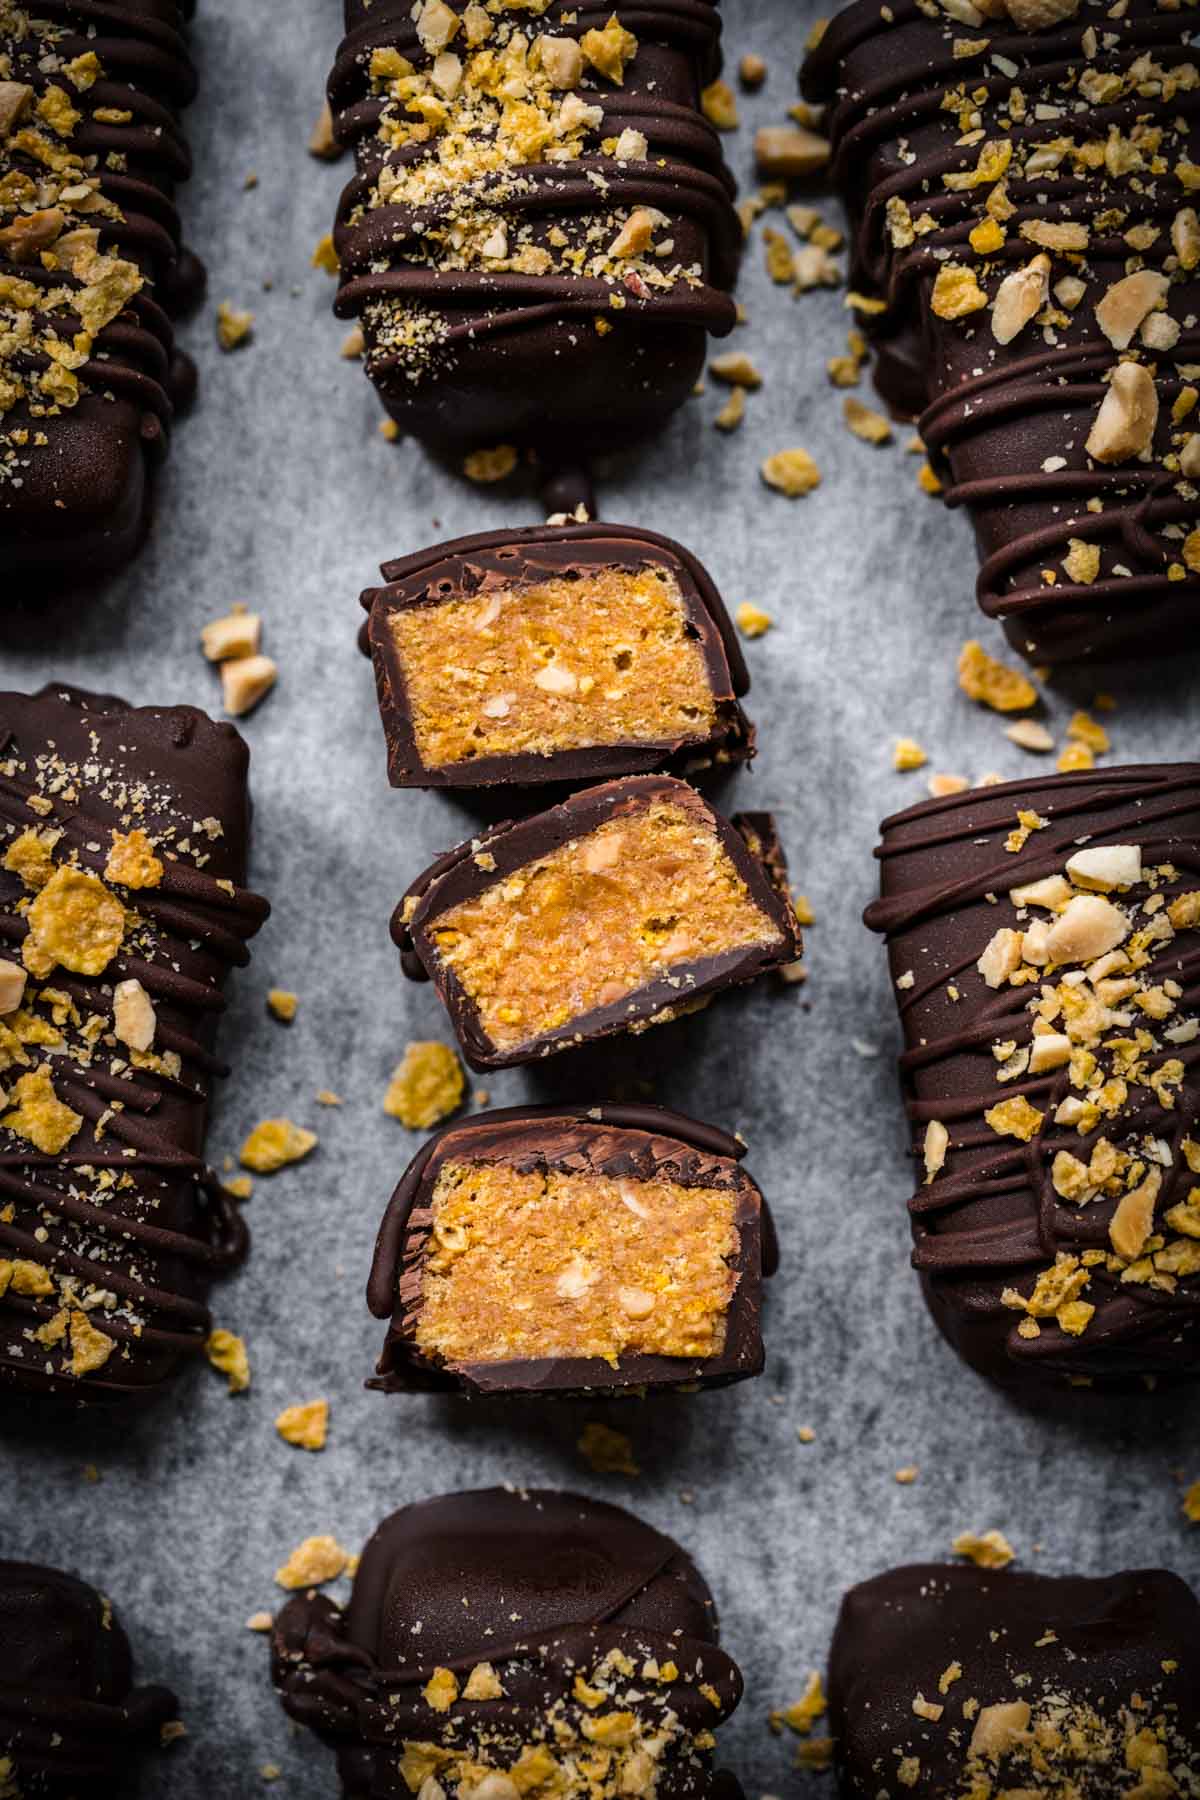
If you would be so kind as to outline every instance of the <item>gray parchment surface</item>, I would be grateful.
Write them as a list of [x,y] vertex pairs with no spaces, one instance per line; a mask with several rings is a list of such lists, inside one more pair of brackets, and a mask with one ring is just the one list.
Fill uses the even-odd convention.
[[[807,989],[760,987],[644,1038],[486,1081],[494,1102],[644,1093],[742,1132],[780,1225],[785,1261],[768,1303],[768,1372],[754,1384],[684,1401],[492,1411],[437,1399],[388,1400],[362,1391],[382,1337],[362,1298],[374,1234],[389,1193],[419,1141],[380,1110],[388,1074],[410,1039],[449,1035],[432,990],[403,984],[386,929],[390,910],[410,876],[474,826],[454,801],[388,790],[369,665],[356,653],[357,597],[383,559],[461,532],[539,518],[533,486],[480,491],[377,432],[378,405],[359,367],[341,360],[329,279],[308,266],[346,174],[304,154],[340,29],[337,0],[202,0],[194,37],[202,94],[189,119],[197,172],[183,203],[190,237],[212,271],[209,306],[183,334],[201,364],[201,402],[177,434],[151,541],[137,565],[91,598],[4,628],[0,680],[23,688],[56,676],[146,702],[218,705],[218,683],[197,648],[200,625],[240,600],[261,611],[280,686],[246,724],[257,812],[252,875],[276,908],[233,992],[222,1044],[236,1071],[217,1099],[209,1147],[218,1164],[261,1117],[285,1113],[322,1134],[309,1162],[254,1186],[250,1264],[214,1294],[217,1320],[248,1339],[254,1387],[235,1400],[202,1364],[148,1417],[66,1434],[8,1433],[0,1463],[0,1551],[71,1567],[111,1592],[135,1642],[142,1673],[176,1688],[191,1737],[153,1767],[144,1794],[181,1800],[257,1794],[268,1762],[284,1771],[273,1791],[308,1800],[335,1793],[331,1757],[290,1729],[268,1686],[266,1644],[243,1621],[279,1599],[272,1572],[304,1536],[329,1531],[356,1549],[388,1510],[444,1489],[503,1482],[570,1485],[628,1504],[691,1547],[712,1582],[748,1694],[722,1745],[752,1795],[809,1789],[765,1721],[823,1661],[841,1590],[894,1561],[943,1556],[960,1530],[1003,1528],[1026,1565],[1094,1572],[1158,1562],[1200,1582],[1200,1531],[1183,1521],[1179,1482],[1200,1478],[1194,1411],[1139,1402],[1053,1424],[1027,1415],[959,1366],[928,1322],[908,1260],[908,1164],[892,1063],[899,1040],[880,947],[862,928],[879,817],[924,795],[924,775],[891,772],[893,738],[917,736],[941,771],[1043,772],[955,689],[954,658],[967,635],[1001,648],[973,606],[975,558],[967,523],[916,492],[916,457],[852,439],[824,364],[845,345],[841,294],[790,295],[768,283],[757,243],[741,287],[750,322],[736,337],[765,372],[742,431],[728,440],[711,426],[724,392],[710,384],[654,446],[613,461],[600,483],[604,515],[676,534],[704,558],[731,605],[752,599],[778,622],[750,651],[761,755],[730,798],[779,811],[796,883],[816,906]],[[1055,727],[1102,684],[1117,693],[1114,761],[1196,753],[1195,666],[1084,677],[1047,697]],[[740,178],[751,181],[751,127],[785,118],[811,11],[793,0],[726,0],[728,51],[763,53],[771,75],[728,144]],[[574,1446],[592,1417],[629,1431],[643,1472],[637,1481],[593,1475]],[[809,448],[824,471],[820,491],[794,504],[766,491],[756,473],[763,456],[791,444]],[[284,1404],[323,1395],[332,1403],[330,1446],[318,1457],[284,1446],[271,1424]],[[216,350],[212,307],[225,298],[258,314],[253,343],[232,356]],[[289,1030],[266,1016],[270,985],[298,990],[301,1012]],[[315,1105],[321,1087],[345,1096],[339,1111]],[[900,1487],[893,1471],[915,1463],[920,1479]]]

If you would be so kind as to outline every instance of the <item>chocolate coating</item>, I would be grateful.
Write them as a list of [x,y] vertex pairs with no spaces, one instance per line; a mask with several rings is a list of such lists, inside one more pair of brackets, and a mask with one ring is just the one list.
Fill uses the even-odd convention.
[[[835,1741],[840,1794],[862,1800],[911,1794],[919,1800],[969,1793],[1075,1796],[1075,1800],[1117,1800],[1123,1796],[1192,1792],[1200,1783],[1200,1603],[1182,1579],[1160,1570],[1139,1570],[1100,1578],[1043,1576],[1014,1570],[991,1573],[972,1567],[926,1564],[893,1569],[850,1590],[843,1602],[829,1661],[829,1722]],[[1016,1738],[996,1756],[970,1753],[973,1740],[1005,1714],[979,1720],[987,1708],[1028,1705],[1027,1731],[1050,1733],[1035,1750],[1032,1735]],[[916,1700],[944,1709],[934,1720],[914,1712]],[[1157,1769],[1172,1773],[1156,1788]]]
[[[669,538],[635,527],[568,524],[475,534],[383,565],[386,586],[363,592],[366,645],[372,656],[387,747],[389,779],[394,787],[461,787],[586,781],[671,767],[688,771],[750,758],[754,750],[754,732],[737,701],[749,690],[749,675],[730,619],[712,579],[694,556]],[[700,643],[717,714],[712,732],[704,739],[615,744],[559,750],[550,754],[495,755],[440,767],[424,765],[417,746],[402,664],[389,623],[397,611],[488,593],[491,589],[564,577],[586,577],[589,571],[613,568],[634,572],[649,565],[666,568],[680,589],[690,634]]]
[[[685,783],[667,776],[635,776],[583,790],[560,805],[518,823],[507,822],[445,854],[413,882],[392,917],[392,936],[401,951],[401,967],[412,980],[432,980],[447,1010],[466,1059],[477,1070],[517,1065],[675,1013],[681,1006],[754,979],[799,957],[802,946],[793,908],[777,886],[777,869],[768,870],[742,834],[737,816],[727,821]],[[658,978],[611,1004],[596,1008],[508,1052],[495,1046],[482,1027],[477,1009],[454,974],[441,960],[431,934],[441,913],[505,880],[512,873],[613,818],[629,815],[659,800],[668,800],[694,812],[699,822],[716,835],[754,901],[781,934],[778,943],[750,946],[674,967],[670,976]],[[480,867],[481,854],[495,861],[492,867]]]
[[[22,583],[5,601],[43,593],[51,579],[86,581],[123,563],[134,553],[146,527],[155,469],[166,454],[173,416],[190,401],[195,370],[174,345],[172,318],[197,301],[204,287],[204,268],[182,245],[174,192],[190,171],[190,158],[179,120],[197,85],[182,27],[189,9],[165,0],[38,0],[22,33],[0,32],[0,49],[11,58],[12,81],[33,88],[35,97],[8,135],[0,129],[0,176],[26,185],[0,206],[0,229],[58,212],[64,224],[42,249],[0,251],[0,270],[35,295],[0,300],[0,329],[22,329],[32,321],[34,338],[62,343],[77,393],[42,387],[57,365],[38,342],[4,355],[0,373],[0,567]],[[98,230],[98,256],[130,270],[130,292],[117,309],[85,303],[113,277],[58,248],[80,231]],[[77,117],[68,132],[44,123],[36,108],[52,93],[62,94]],[[35,140],[69,161],[48,195],[45,158],[34,154]],[[100,73],[75,85],[59,64],[96,57]],[[85,201],[57,199],[57,186],[92,189]],[[70,350],[81,333],[86,352],[82,361]],[[46,268],[42,253],[59,259]]]
[[13,1779],[12,1794],[58,1800],[86,1793],[125,1794],[135,1758],[157,1741],[161,1727],[176,1716],[177,1700],[165,1687],[135,1686],[132,1654],[126,1634],[106,1599],[85,1583],[66,1573],[25,1563],[0,1560],[0,1772]]
[[[714,1792],[710,1730],[732,1714],[741,1696],[741,1674],[719,1646],[715,1605],[704,1579],[681,1546],[618,1507],[566,1492],[493,1489],[447,1495],[404,1508],[383,1522],[364,1550],[347,1608],[312,1593],[291,1599],[274,1623],[272,1673],[286,1712],[335,1747],[345,1796],[400,1796],[409,1792],[398,1767],[406,1744],[467,1754],[494,1771],[511,1768],[522,1752],[544,1747],[553,1755],[571,1756],[581,1733],[615,1706],[633,1713],[640,1729],[661,1723],[665,1707],[678,1716],[657,1762],[657,1793],[671,1800]],[[436,1670],[451,1671],[461,1689],[480,1662],[492,1666],[504,1693],[492,1699],[455,1698],[446,1711],[435,1711],[422,1693]],[[611,1654],[629,1659],[636,1678],[628,1694],[621,1675],[589,1709],[574,1691]],[[646,1660],[677,1672],[665,1680],[640,1677]],[[437,1777],[448,1792],[466,1797],[449,1764]]]
[[[341,200],[334,240],[342,268],[336,312],[362,321],[366,343],[366,367],[401,430],[447,452],[500,443],[533,447],[551,463],[621,446],[657,428],[689,396],[703,365],[708,334],[731,331],[740,231],[718,136],[699,111],[699,90],[719,72],[720,24],[714,0],[627,0],[618,14],[639,45],[619,84],[588,68],[570,93],[603,115],[563,135],[554,119],[564,90],[547,97],[529,144],[504,121],[474,117],[462,128],[464,167],[447,156],[448,181],[406,189],[407,178],[434,170],[444,142],[437,125],[423,144],[413,116],[370,76],[375,52],[398,51],[424,91],[434,56],[419,40],[409,0],[345,0],[346,33],[327,90],[338,137],[355,151],[356,171]],[[526,8],[496,9],[486,53],[508,54],[509,33],[579,39],[606,26],[613,6],[552,0],[534,19]],[[672,245],[668,255],[613,262],[606,249],[639,207],[664,215],[656,240]],[[472,49],[459,31],[449,45],[466,67],[459,94],[450,100],[451,137],[472,85]],[[628,130],[647,138],[645,156],[619,160],[602,149]],[[509,154],[493,164],[489,154],[500,128]],[[472,169],[469,156],[482,144],[488,154]],[[440,105],[436,86],[417,96]]]
[[[0,866],[28,831],[60,833],[50,851],[56,870],[69,864],[105,880],[113,835],[144,830],[163,862],[156,885],[130,888],[108,876],[107,887],[137,919],[98,976],[55,967],[47,977],[29,975],[20,1015],[3,1020],[5,1105],[16,1108],[22,1079],[46,1072],[56,1100],[78,1116],[78,1126],[58,1150],[44,1150],[0,1112],[0,1392],[58,1393],[76,1405],[149,1395],[203,1345],[212,1324],[204,1299],[209,1282],[243,1260],[249,1238],[235,1203],[202,1157],[208,1098],[213,1078],[227,1072],[213,1050],[227,970],[248,961],[247,943],[269,914],[266,902],[244,889],[250,811],[247,790],[248,749],[235,729],[189,707],[132,709],[116,698],[52,686],[33,696],[0,694]],[[19,964],[28,950],[30,887],[15,868],[0,867],[0,961]],[[155,1009],[151,1052],[139,1059],[114,1033],[114,985],[138,981]],[[74,1373],[75,1346],[62,1321],[74,1294],[112,1345],[96,1368]]]
[[[371,1387],[387,1393],[457,1388],[471,1395],[510,1394],[565,1395],[597,1390],[645,1390],[724,1385],[762,1372],[764,1356],[760,1325],[762,1277],[774,1273],[779,1257],[770,1214],[756,1184],[738,1165],[746,1149],[739,1140],[670,1110],[648,1105],[569,1108],[551,1104],[489,1112],[443,1130],[422,1147],[399,1183],[381,1224],[367,1290],[368,1307],[376,1317],[389,1320],[389,1330]],[[624,1357],[614,1369],[604,1358],[561,1358],[466,1364],[438,1364],[426,1357],[413,1341],[420,1310],[421,1272],[430,1237],[429,1201],[442,1166],[449,1159],[504,1163],[522,1171],[534,1168],[646,1180],[662,1178],[683,1186],[730,1187],[737,1191],[737,1284],[730,1302],[723,1348],[714,1358],[688,1359],[641,1354]]]
[[[975,966],[996,932],[1031,924],[1034,906],[1018,914],[1008,890],[1058,874],[1082,844],[1140,846],[1144,866],[1172,865],[1175,875],[1156,884],[1163,916],[1176,897],[1200,891],[1200,765],[1182,764],[1103,769],[987,788],[924,803],[883,822],[881,899],[866,910],[867,925],[884,934],[907,1048],[900,1063],[915,1157],[920,1160],[929,1123],[940,1120],[950,1132],[945,1165],[911,1199],[915,1261],[933,1317],[954,1347],[984,1375],[1025,1389],[1086,1383],[1102,1388],[1194,1377],[1200,1369],[1200,1276],[1175,1263],[1169,1214],[1193,1189],[1188,1144],[1200,1137],[1200,1054],[1188,1023],[1200,1009],[1200,940],[1193,926],[1148,944],[1147,981],[1176,983],[1178,994],[1166,1027],[1136,1007],[1104,1028],[1104,1038],[1147,1031],[1146,1072],[1177,1062],[1180,1080],[1158,1091],[1130,1072],[1127,1098],[1084,1135],[1055,1116],[1064,1101],[1081,1096],[1068,1065],[1037,1075],[1014,1066],[1006,1079],[993,1046],[1003,1044],[1019,1057],[1031,1047],[1037,984],[988,988]],[[1115,1197],[1102,1190],[1080,1205],[1056,1187],[1055,1160],[1063,1152],[1087,1163],[1102,1138],[1142,1157],[1149,1142],[1160,1183],[1153,1224],[1165,1245],[1129,1270],[1109,1263]],[[1012,1296],[1029,1296],[1048,1268],[1076,1274],[1086,1258],[1091,1272],[1078,1297],[1097,1310],[1077,1336],[1060,1325],[1054,1306],[1036,1320],[1038,1333]],[[1020,1096],[1045,1119],[1028,1143],[990,1129],[984,1112]],[[1020,811],[1043,820],[1014,854],[1004,847]],[[1112,897],[1128,907],[1154,897],[1145,883]],[[1139,929],[1156,915],[1138,912]],[[1106,1073],[1108,1052],[1095,1051]]]
[[[1200,519],[1196,472],[1182,479],[1179,457],[1196,458],[1186,394],[1200,352],[1198,256],[1179,233],[1194,199],[1181,173],[1200,158],[1195,58],[1187,16],[1165,14],[1152,0],[1132,0],[1116,19],[1101,0],[1083,0],[1073,15],[1037,31],[1021,30],[1000,13],[969,24],[911,0],[885,11],[871,0],[857,0],[834,20],[802,72],[805,93],[830,105],[834,181],[847,201],[853,229],[852,286],[887,302],[884,315],[866,321],[879,344],[881,388],[889,400],[914,413],[949,503],[969,508],[982,560],[977,599],[1022,654],[1047,665],[1094,657],[1175,654],[1200,642],[1200,578],[1182,543]],[[1046,305],[1007,343],[998,342],[983,304],[963,317],[938,317],[931,310],[935,278],[948,266],[970,269],[990,304],[1006,276],[1031,264],[1043,239],[1027,236],[1067,222],[1087,232],[1082,252],[1050,248]],[[1100,462],[1084,447],[1121,355],[1139,357],[1153,374],[1159,412],[1148,456]],[[1112,285],[1142,266],[1170,278],[1161,340],[1138,337],[1123,351],[1102,329],[1095,309]],[[1003,240],[976,252],[968,234],[990,220],[994,206]],[[1082,298],[1067,308],[1053,290],[1065,276],[1084,283]],[[991,145],[1000,153],[991,178],[969,181]],[[1063,566],[1074,539],[1101,558]]]

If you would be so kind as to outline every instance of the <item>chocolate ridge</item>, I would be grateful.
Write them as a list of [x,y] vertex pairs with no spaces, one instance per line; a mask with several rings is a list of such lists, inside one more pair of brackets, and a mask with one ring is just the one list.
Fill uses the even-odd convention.
[[[1196,161],[1200,94],[1185,87],[1166,97],[1143,89],[1088,108],[1082,125],[1062,87],[1082,68],[1120,74],[1146,53],[1174,66],[1194,58],[1186,20],[1156,11],[1151,0],[1134,0],[1119,20],[1088,2],[1061,26],[1030,32],[994,17],[972,26],[929,16],[911,0],[882,12],[871,0],[859,0],[835,19],[801,72],[805,94],[831,104],[832,177],[849,204],[853,234],[852,285],[887,302],[884,317],[866,321],[880,347],[879,381],[886,398],[915,413],[949,505],[970,509],[980,550],[979,603],[1023,655],[1050,665],[1096,656],[1169,654],[1194,642],[1198,581],[1184,566],[1178,540],[1200,516],[1194,485],[1179,480],[1170,408],[1183,385],[1172,366],[1193,367],[1200,353],[1193,317],[1200,298],[1200,275],[1178,270],[1170,290],[1171,310],[1187,327],[1172,350],[1142,353],[1155,375],[1161,414],[1149,464],[1086,465],[1081,447],[1106,389],[1099,381],[1121,354],[1100,332],[1091,309],[1105,287],[1134,268],[1170,262],[1170,219],[1190,197],[1172,168],[1150,183],[1056,170],[1005,174],[1008,240],[987,255],[986,293],[994,294],[994,278],[1031,259],[1037,246],[1018,237],[1021,222],[1093,215],[1110,198],[1122,210],[1119,227],[1156,226],[1159,240],[1132,264],[1126,238],[1096,230],[1081,261],[1091,292],[1058,330],[1066,348],[1030,347],[1032,325],[1007,348],[992,341],[986,312],[976,312],[972,334],[929,313],[932,283],[946,257],[964,254],[987,187],[945,192],[942,179],[974,168],[981,140],[998,138],[1020,150],[1044,144],[1057,128],[1036,110],[1046,100],[1059,108],[1058,134],[1098,141],[1145,121],[1178,127],[1185,155]],[[1100,579],[1043,581],[1042,570],[1059,566],[1075,537],[1101,548]],[[894,200],[930,217],[935,227],[905,247],[891,242],[887,206]],[[942,110],[942,94],[966,85],[984,121],[980,135],[961,134],[955,113]],[[997,119],[1015,86],[1027,97],[1027,117]],[[1093,27],[1104,39],[1091,58],[1085,56],[1084,33]],[[974,40],[986,47],[978,61],[953,52]],[[1092,496],[1105,499],[1103,514],[1086,510]],[[1059,259],[1051,280],[1074,269]],[[1069,470],[1055,471],[1065,446]]]
[[[910,1199],[914,1258],[934,1319],[961,1354],[995,1380],[1081,1379],[1107,1387],[1142,1379],[1175,1380],[1200,1374],[1200,1283],[1184,1275],[1173,1290],[1125,1284],[1094,1268],[1086,1297],[1097,1309],[1083,1336],[1071,1338],[1050,1319],[1037,1337],[1021,1337],[1002,1292],[1058,1255],[1106,1248],[1112,1205],[1101,1197],[1081,1211],[1058,1200],[1050,1169],[1059,1150],[1088,1154],[1087,1140],[1051,1123],[1027,1145],[997,1136],[983,1126],[982,1112],[1007,1097],[1024,1096],[1050,1119],[1070,1090],[1069,1068],[998,1086],[990,1046],[998,1041],[1027,1045],[1033,1031],[1024,988],[977,991],[975,965],[993,931],[1012,923],[1007,891],[1061,872],[1068,857],[1087,841],[1138,844],[1147,860],[1175,865],[1180,879],[1160,888],[1165,899],[1200,883],[1200,764],[1167,764],[1101,769],[1016,782],[924,802],[883,821],[882,897],[866,909],[865,924],[887,937],[893,981],[912,970],[912,986],[894,991],[907,1046],[899,1065],[917,1158],[930,1121],[946,1124],[959,1170],[944,1169]],[[1134,1128],[1171,1144],[1174,1161],[1163,1174],[1159,1216],[1186,1194],[1180,1142],[1200,1124],[1200,1048],[1187,1043],[1170,1047],[1185,1071],[1180,1091],[1170,1111],[1142,1101],[1103,1131],[1119,1138]],[[1154,955],[1151,970],[1180,984],[1180,1008],[1200,1009],[1200,949],[1178,936]],[[1004,836],[1025,807],[1047,820],[1014,855],[1004,849]],[[970,985],[948,1009],[941,1002],[945,989],[964,977]],[[970,1066],[974,1053],[986,1059],[984,1076]]]
[[[700,998],[753,979],[800,956],[801,940],[794,912],[738,828],[737,818],[727,819],[710,807],[694,789],[673,777],[644,775],[600,784],[520,823],[507,821],[445,853],[415,879],[394,912],[390,932],[401,953],[401,968],[410,979],[433,981],[471,1066],[479,1071],[530,1062],[577,1043],[611,1035]],[[648,806],[660,798],[695,811],[714,833],[756,903],[779,933],[777,943],[743,948],[678,966],[669,977],[658,978],[613,1003],[593,1009],[562,1028],[543,1033],[510,1052],[496,1050],[479,1023],[477,1009],[451,970],[442,965],[428,929],[441,912],[481,893],[525,865],[598,827],[607,819]],[[486,850],[495,866],[481,869],[478,858]]]
[[[690,1742],[733,1712],[741,1695],[741,1674],[720,1648],[713,1597],[691,1558],[678,1545],[620,1508],[574,1494],[500,1488],[448,1495],[404,1508],[384,1521],[363,1551],[348,1608],[313,1593],[293,1597],[276,1620],[272,1645],[272,1674],[285,1711],[338,1749],[345,1793],[367,1793],[383,1756],[394,1762],[396,1740],[439,1741],[460,1747],[509,1741],[513,1761],[519,1748],[544,1740],[554,1719],[579,1729],[573,1677],[612,1649],[629,1656],[637,1669],[650,1656],[678,1672],[665,1684],[642,1680],[643,1694],[628,1701],[636,1716],[653,1721],[659,1691],[685,1726],[685,1738],[660,1764],[658,1792],[670,1799],[713,1792],[711,1752]],[[487,1703],[456,1698],[445,1715],[432,1715],[419,1690],[438,1667],[462,1675],[481,1660],[494,1666],[504,1695]],[[422,1620],[419,1639],[409,1628],[410,1618]]]

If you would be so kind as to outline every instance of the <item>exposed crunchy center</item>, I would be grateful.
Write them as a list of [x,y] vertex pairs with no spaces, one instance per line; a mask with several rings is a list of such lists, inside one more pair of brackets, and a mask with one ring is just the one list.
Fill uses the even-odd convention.
[[626,1354],[708,1358],[719,1353],[724,1343],[727,1311],[736,1281],[729,1264],[739,1246],[732,1191],[708,1187],[685,1187],[665,1179],[640,1180],[542,1169],[524,1172],[505,1164],[448,1163],[439,1174],[432,1200],[433,1224],[416,1333],[418,1347],[452,1362],[489,1362],[544,1356],[601,1357],[614,1366]]
[[716,711],[705,661],[676,579],[662,566],[638,569],[600,568],[578,579],[555,577],[439,604],[398,610],[389,622],[404,675],[418,750],[426,767],[441,767],[493,755],[549,755],[565,749],[630,742],[702,741],[712,733]]
[[[780,933],[756,903],[712,828],[675,804],[658,801],[633,815],[612,820],[489,887],[483,894],[446,911],[430,931],[439,954],[477,1008],[482,1027],[496,1047],[508,1050],[701,960],[780,941]],[[678,997],[686,1001],[690,989],[681,978]]]

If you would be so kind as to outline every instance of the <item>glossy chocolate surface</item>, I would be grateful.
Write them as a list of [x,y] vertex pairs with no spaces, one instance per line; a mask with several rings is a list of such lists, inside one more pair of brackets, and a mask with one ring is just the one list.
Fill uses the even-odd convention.
[[[153,887],[111,886],[142,923],[98,976],[55,968],[48,977],[29,976],[17,1033],[4,1036],[8,1102],[17,1105],[16,1081],[45,1068],[57,1100],[78,1115],[78,1128],[57,1153],[47,1153],[0,1117],[0,1269],[0,1392],[57,1393],[76,1405],[151,1394],[188,1355],[201,1351],[212,1323],[204,1297],[210,1281],[242,1261],[249,1241],[236,1204],[202,1157],[208,1095],[214,1078],[227,1072],[213,1049],[227,971],[248,961],[247,943],[268,916],[267,904],[244,888],[249,824],[248,751],[236,729],[189,707],[131,709],[121,700],[54,686],[36,695],[0,694],[0,862],[27,831],[60,832],[51,855],[103,879],[113,835],[141,828],[162,856],[163,873]],[[140,1062],[114,1035],[114,984],[139,981],[156,1011],[152,1054]],[[19,963],[28,933],[29,890],[18,872],[0,869],[0,958]],[[113,1342],[102,1365],[79,1374],[64,1323],[72,1295],[81,1296],[88,1320]]]

